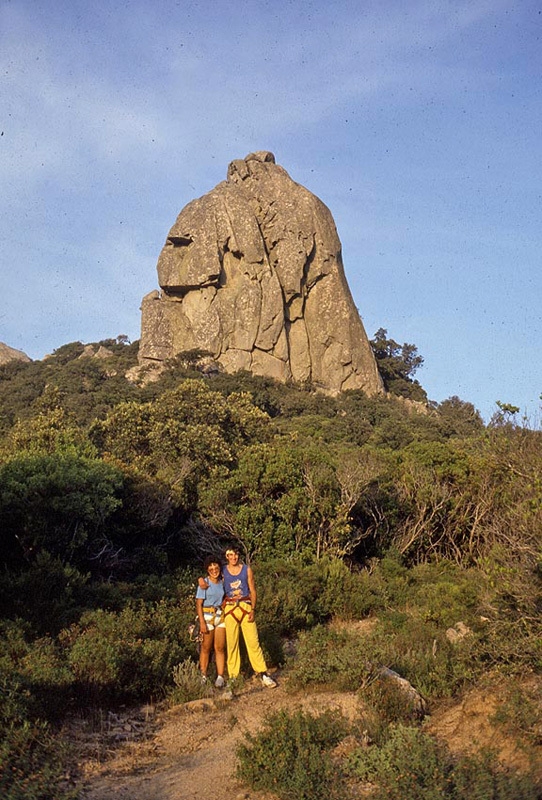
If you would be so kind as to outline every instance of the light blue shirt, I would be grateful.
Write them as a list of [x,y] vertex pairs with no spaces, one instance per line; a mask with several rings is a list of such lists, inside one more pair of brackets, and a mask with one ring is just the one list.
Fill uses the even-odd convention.
[[224,587],[222,579],[217,583],[213,583],[211,580],[207,579],[209,584],[207,589],[201,589],[198,585],[196,593],[196,598],[204,601],[203,604],[206,607],[213,607],[217,608],[221,606],[224,596]]

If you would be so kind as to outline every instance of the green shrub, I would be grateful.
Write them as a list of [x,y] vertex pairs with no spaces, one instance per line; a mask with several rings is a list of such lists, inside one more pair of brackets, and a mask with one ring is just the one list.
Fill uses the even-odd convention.
[[193,661],[188,659],[174,666],[172,673],[173,681],[176,687],[168,693],[169,703],[185,703],[190,701],[207,697],[213,693],[208,684],[202,683],[202,677],[198,665]]
[[320,626],[300,634],[297,656],[291,666],[290,681],[295,688],[322,683],[331,689],[355,691],[369,684],[379,666],[389,667],[406,679],[427,699],[452,696],[484,669],[483,664],[473,660],[473,648],[476,642],[475,638],[468,638],[453,646],[433,623],[424,622],[404,614],[388,615],[384,622],[378,622],[372,632],[364,633],[349,629],[339,630]]
[[91,591],[88,586],[88,576],[81,573],[77,568],[65,563],[59,558],[42,551],[27,568],[15,571],[4,571],[0,577],[0,600],[6,617],[23,619],[29,622],[37,633],[54,635],[64,627],[76,621],[90,600]]
[[267,624],[262,625],[258,625],[258,629],[259,639],[266,662],[269,666],[273,666],[277,667],[283,665],[285,660],[283,641],[279,631],[275,625]]
[[0,796],[6,800],[75,800],[77,792],[63,783],[63,777],[66,767],[67,750],[57,738],[53,736],[47,724],[43,722],[32,723],[27,721],[19,725],[11,724],[3,728],[0,744]]
[[162,601],[149,607],[139,604],[130,604],[119,612],[91,611],[83,615],[79,623],[62,633],[61,639],[67,651],[71,668],[84,693],[96,700],[107,699],[112,700],[144,698],[164,691],[170,682],[172,667],[188,656],[190,646],[186,632],[188,619],[186,613],[175,601]]
[[538,682],[514,688],[505,695],[501,704],[494,715],[494,721],[504,727],[523,742],[531,745],[540,746],[542,742],[542,683]]
[[355,691],[365,684],[371,674],[372,665],[367,659],[365,638],[347,631],[339,631],[322,626],[318,626],[312,630],[301,634],[299,638],[297,654],[290,671],[290,684],[294,687],[305,687],[311,685],[326,685],[326,689],[334,689],[346,691]]
[[380,581],[365,570],[353,572],[341,559],[326,559],[321,562],[320,567],[322,574],[322,584],[319,602],[325,613],[326,617],[338,617],[345,620],[360,619],[368,616],[372,613],[383,608],[383,600]]
[[375,593],[382,594],[386,607],[397,609],[408,609],[411,614],[435,623],[441,627],[449,627],[460,621],[470,624],[477,618],[485,585],[485,581],[480,571],[463,569],[451,562],[444,560],[407,567],[398,552],[391,550],[377,565],[370,577],[369,585],[373,584]]
[[409,578],[409,589],[407,604],[416,608],[416,614],[445,628],[455,625],[460,620],[471,626],[478,618],[485,582],[480,572],[473,569],[465,570],[450,562],[442,561],[438,563],[421,564],[412,568]]
[[316,563],[308,565],[298,560],[289,561],[278,559],[258,563],[255,568],[259,599],[258,604],[258,626],[272,625],[282,635],[289,635],[300,630],[312,627],[327,618],[326,610],[322,603],[322,590],[323,576],[321,566]]
[[61,718],[70,702],[73,677],[55,642],[47,638],[30,641],[28,627],[21,623],[0,621],[0,725],[2,732],[0,739],[0,795],[3,800],[66,800],[74,795],[62,783],[66,753],[58,738],[52,732],[47,720],[55,721]]
[[512,771],[508,772],[499,764],[495,756],[490,752],[484,752],[475,755],[461,757],[452,767],[451,784],[454,792],[450,795],[454,800],[518,800],[539,800],[542,794],[542,787],[533,773],[528,772],[523,774]]
[[395,728],[389,730],[389,735],[381,746],[373,746],[356,750],[349,756],[349,766],[352,774],[363,781],[376,784],[377,788],[373,796],[375,800],[440,800],[446,796],[447,780],[447,762],[444,749],[434,740],[417,729],[399,725]]
[[349,771],[359,779],[377,785],[371,797],[375,800],[472,800],[535,800],[540,796],[533,777],[506,773],[490,753],[454,759],[446,747],[418,729],[399,725],[395,728],[390,728],[388,737],[381,746],[373,746],[355,751],[349,758]]
[[516,619],[514,614],[512,618],[500,617],[488,621],[482,629],[474,644],[474,657],[487,668],[496,666],[511,673],[522,671],[526,669],[533,669],[538,673],[542,668],[542,621],[538,618],[523,618]]
[[384,728],[393,723],[411,723],[420,718],[420,712],[418,706],[408,692],[395,681],[384,675],[376,675],[362,690],[361,694],[364,703],[369,704],[374,711],[380,725]]
[[89,563],[97,554],[93,551],[93,542],[105,529],[109,518],[121,504],[119,495],[124,479],[119,469],[99,459],[80,456],[69,451],[61,453],[32,454],[23,452],[0,465],[0,525],[3,530],[1,561],[10,568],[22,565],[31,556],[43,551],[64,559],[76,567]]
[[290,561],[278,559],[258,563],[255,568],[259,595],[258,608],[258,618],[264,624],[270,624],[282,635],[289,635],[325,622],[334,617],[346,619],[359,619],[382,607],[382,587],[379,579],[369,575],[367,571],[352,572],[342,560],[326,558],[311,564],[303,563],[301,559]]
[[444,625],[420,612],[420,608],[412,603],[408,611],[390,610],[381,613],[373,629],[368,633],[360,633],[354,629],[337,630],[320,625],[309,631],[303,631],[299,637],[297,657],[291,666],[291,681],[294,686],[307,686],[313,684],[325,684],[336,689],[355,690],[366,685],[375,667],[388,666],[406,679],[428,700],[457,695],[466,685],[475,681],[490,668],[497,666],[513,673],[526,668],[538,669],[542,663],[542,642],[540,623],[536,620],[517,623],[510,620],[495,620],[477,624],[465,638],[455,643],[448,642]]
[[368,656],[376,663],[390,667],[404,677],[426,698],[440,698],[453,696],[484,670],[484,665],[474,659],[473,654],[477,638],[472,635],[455,644],[450,643],[445,636],[445,632],[434,623],[405,614],[381,619],[368,640],[366,650]]
[[31,641],[26,627],[20,623],[8,622],[0,622],[0,688],[2,701],[0,705],[0,722],[3,726],[40,718],[52,721],[61,718],[69,704],[73,682],[73,676],[59,647],[54,641],[48,638],[43,638]]
[[255,790],[271,791],[279,797],[288,800],[324,800],[341,797],[341,784],[329,750],[347,734],[346,721],[338,714],[330,712],[314,717],[299,710],[292,713],[282,710],[271,715],[266,719],[262,730],[256,735],[246,734],[246,741],[237,748],[238,765],[237,774],[240,779],[246,782]]

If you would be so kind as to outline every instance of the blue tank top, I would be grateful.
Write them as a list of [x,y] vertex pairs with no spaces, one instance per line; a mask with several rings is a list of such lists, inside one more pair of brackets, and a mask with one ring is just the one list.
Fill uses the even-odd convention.
[[224,589],[226,598],[235,600],[248,597],[250,596],[248,581],[248,568],[246,564],[243,564],[241,571],[238,575],[231,575],[226,565],[223,569]]

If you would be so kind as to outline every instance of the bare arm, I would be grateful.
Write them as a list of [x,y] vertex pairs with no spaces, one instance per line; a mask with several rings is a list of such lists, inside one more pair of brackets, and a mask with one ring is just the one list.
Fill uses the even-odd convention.
[[247,619],[251,622],[255,621],[254,620],[254,613],[256,609],[257,595],[256,588],[253,571],[251,567],[247,567],[247,578],[250,596],[251,604],[251,610]]
[[196,598],[196,610],[200,625],[200,629],[202,633],[207,633],[207,624],[206,624],[203,612],[203,599]]

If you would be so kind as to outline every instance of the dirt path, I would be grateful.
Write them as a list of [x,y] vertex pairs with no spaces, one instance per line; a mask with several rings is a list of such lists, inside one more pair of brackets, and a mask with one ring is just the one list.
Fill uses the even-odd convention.
[[[98,734],[94,734],[94,755],[82,748],[78,771],[84,787],[80,800],[238,800],[274,800],[274,796],[250,791],[236,779],[235,749],[247,733],[254,733],[260,728],[265,717],[275,710],[300,708],[316,715],[327,709],[340,710],[348,720],[354,721],[360,709],[357,693],[294,693],[286,691],[286,680],[274,689],[264,689],[259,682],[252,680],[231,700],[225,700],[218,690],[209,700],[195,701],[166,711],[143,727],[139,741],[127,741],[97,754]],[[514,741],[495,728],[492,722],[497,703],[498,692],[475,689],[459,702],[443,707],[426,720],[426,730],[447,741],[453,752],[466,752],[484,746],[494,747],[505,764],[521,769],[529,766],[526,757]]]
[[218,692],[215,699],[199,701],[173,708],[158,719],[154,731],[144,740],[124,744],[117,748],[113,756],[102,763],[91,759],[82,765],[85,788],[81,796],[82,800],[200,800],[211,798],[215,800],[234,800],[247,797],[265,797],[249,791],[235,778],[235,748],[246,732],[254,733],[268,714],[281,708],[303,707],[317,714],[327,708],[340,709],[347,717],[353,718],[359,704],[354,693],[337,694],[294,695],[280,686],[274,689],[265,689],[253,681],[230,701],[221,700]]

